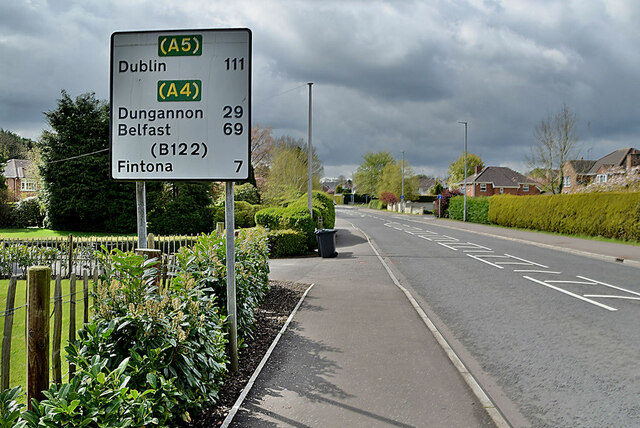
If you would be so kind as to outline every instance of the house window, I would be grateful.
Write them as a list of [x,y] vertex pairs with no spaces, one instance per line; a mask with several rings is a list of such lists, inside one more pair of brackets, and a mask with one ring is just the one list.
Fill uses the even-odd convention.
[[504,194],[504,188],[500,188],[499,190],[500,194]]
[[487,190],[487,185],[485,184],[480,184],[480,191],[482,192],[486,192]]
[[37,191],[37,183],[36,181],[28,180],[21,180],[21,191]]
[[599,183],[606,183],[608,178],[607,174],[598,174],[596,177],[596,182]]
[[529,192],[529,184],[523,184],[523,192]]
[[567,176],[565,176],[564,179],[564,187],[571,187],[571,177]]

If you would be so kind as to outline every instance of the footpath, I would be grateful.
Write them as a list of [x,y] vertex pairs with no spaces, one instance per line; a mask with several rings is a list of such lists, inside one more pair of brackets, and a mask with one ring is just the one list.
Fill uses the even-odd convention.
[[314,284],[230,424],[234,427],[476,427],[495,425],[481,401],[477,398],[400,288],[394,283],[363,234],[346,221],[337,219],[337,256],[331,260],[318,257],[271,260],[271,279]]

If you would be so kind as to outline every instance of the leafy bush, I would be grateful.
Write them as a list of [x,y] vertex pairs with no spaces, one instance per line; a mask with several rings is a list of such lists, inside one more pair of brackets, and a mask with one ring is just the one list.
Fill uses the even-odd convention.
[[448,213],[449,201],[452,197],[457,196],[462,194],[458,189],[450,190],[447,189],[442,192],[442,199],[434,202],[434,209],[433,214],[437,217],[448,217]]
[[44,218],[44,216],[41,210],[40,204],[37,199],[37,198],[33,197],[22,200],[15,206],[15,222],[14,226],[21,228],[30,227],[37,227],[42,225]]
[[[241,231],[236,242],[236,304],[238,323],[238,334],[242,337],[251,337],[253,325],[255,320],[254,312],[261,302],[269,288],[268,283],[268,252],[267,239],[264,232],[257,229]],[[226,315],[226,246],[224,238],[218,238],[213,235],[202,235],[192,247],[182,247],[176,256],[176,268],[184,275],[188,274],[192,276],[198,287],[206,289],[216,297],[217,303]]]
[[22,427],[26,426],[26,421],[19,421],[22,409],[24,408],[24,404],[17,402],[18,398],[22,393],[22,388],[18,386],[11,389],[8,389],[0,393],[0,428]]
[[399,203],[399,201],[398,197],[394,194],[390,192],[382,192],[379,197],[379,200],[386,204],[386,205]]
[[272,230],[280,229],[280,219],[284,212],[284,208],[280,207],[270,207],[261,210],[257,212],[255,216],[255,220],[256,224]]
[[[234,222],[236,228],[251,228],[256,226],[255,216],[261,206],[257,205],[251,205],[250,203],[242,201],[236,201],[234,204]],[[212,214],[212,224],[225,221],[225,205],[218,206],[210,207]]]
[[17,203],[13,202],[4,202],[0,201],[0,227],[15,227],[17,222]]
[[260,195],[258,190],[255,186],[250,183],[245,183],[240,185],[234,186],[234,201],[243,201],[253,205],[257,205],[260,204]]
[[[477,223],[488,224],[489,201],[489,197],[467,197],[467,209],[466,220],[470,222]],[[457,220],[464,220],[464,196],[455,196],[450,199],[448,211],[450,218]]]
[[300,231],[289,229],[283,230],[273,230],[268,232],[267,234],[269,249],[269,255],[273,258],[290,256],[303,254],[308,251],[307,240],[304,234]]
[[488,219],[492,222],[500,225],[569,234],[583,234],[591,236],[600,236],[619,239],[640,241],[640,193],[608,193],[532,196],[519,196],[501,195],[491,196],[490,201]]
[[305,195],[292,202],[288,202],[286,207],[268,208],[262,210],[256,213],[256,223],[271,230],[286,229],[291,229],[301,231],[304,235],[309,249],[314,249],[317,245],[315,234],[315,230],[318,225],[318,219],[322,216],[322,228],[333,228],[335,225],[335,208],[331,197],[321,192],[313,192],[312,206],[313,218],[309,212],[307,205],[307,196]]
[[[27,268],[36,264],[40,265],[51,266],[56,262],[67,257],[64,251],[54,247],[42,247],[20,244],[6,245],[0,242],[0,276],[10,275],[13,271],[14,265],[26,275]],[[79,248],[73,251],[79,251]]]
[[369,203],[369,208],[380,210],[382,210],[386,209],[386,203],[380,200],[371,200]]

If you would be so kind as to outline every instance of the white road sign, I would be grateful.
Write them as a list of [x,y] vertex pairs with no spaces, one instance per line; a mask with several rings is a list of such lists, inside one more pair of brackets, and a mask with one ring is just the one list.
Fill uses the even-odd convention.
[[240,180],[248,178],[250,161],[251,111],[251,31],[247,29],[230,29],[226,30],[179,30],[112,33],[111,41],[111,176],[118,180]]

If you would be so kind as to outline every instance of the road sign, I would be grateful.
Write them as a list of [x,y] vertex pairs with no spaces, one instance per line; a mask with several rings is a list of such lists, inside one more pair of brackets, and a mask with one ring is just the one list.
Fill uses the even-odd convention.
[[443,197],[442,194],[438,194],[437,197],[438,200],[442,200]]
[[114,179],[142,181],[149,180],[241,180],[249,177],[251,124],[251,31],[247,29],[229,29],[225,30],[183,30],[128,32],[116,32],[111,35],[111,174]]

